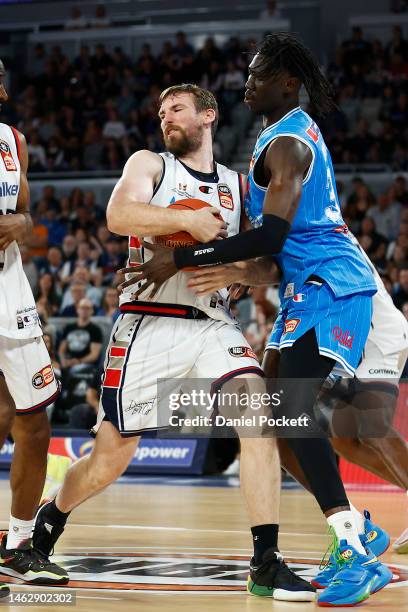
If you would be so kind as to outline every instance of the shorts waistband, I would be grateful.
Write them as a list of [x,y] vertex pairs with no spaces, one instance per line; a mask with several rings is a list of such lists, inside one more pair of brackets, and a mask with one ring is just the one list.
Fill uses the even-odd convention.
[[142,314],[152,316],[159,316],[198,320],[209,319],[208,315],[202,311],[192,306],[188,305],[171,304],[165,303],[140,301],[134,301],[125,303],[120,306],[120,311],[123,313],[136,314]]

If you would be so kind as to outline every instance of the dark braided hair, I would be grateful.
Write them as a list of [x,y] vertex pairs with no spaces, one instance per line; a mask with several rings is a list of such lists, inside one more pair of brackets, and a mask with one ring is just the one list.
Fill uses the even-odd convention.
[[322,72],[314,55],[293,33],[281,32],[266,36],[258,50],[260,61],[254,72],[262,78],[270,78],[286,70],[291,75],[297,77],[305,87],[313,107],[317,114],[324,115],[335,109],[336,105],[333,98],[333,91],[331,85]]

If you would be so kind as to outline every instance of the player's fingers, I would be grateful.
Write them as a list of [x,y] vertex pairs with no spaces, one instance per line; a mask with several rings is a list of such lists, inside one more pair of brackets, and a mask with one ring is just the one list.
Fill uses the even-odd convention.
[[153,283],[153,281],[149,281],[149,282],[144,283],[137,291],[132,294],[132,298],[135,299],[137,299],[141,293],[147,290]]
[[117,273],[122,274],[134,274],[138,273],[140,269],[142,269],[143,264],[138,264],[136,265],[135,265],[124,268],[118,270]]
[[141,243],[143,247],[151,251],[155,251],[158,249],[158,245],[142,240],[142,243]]
[[118,285],[118,288],[122,291],[129,286],[130,286],[144,279],[144,276],[142,275],[138,276],[140,277],[130,279]]
[[226,229],[222,229],[219,231],[218,238],[219,238],[223,239],[228,237],[228,233]]

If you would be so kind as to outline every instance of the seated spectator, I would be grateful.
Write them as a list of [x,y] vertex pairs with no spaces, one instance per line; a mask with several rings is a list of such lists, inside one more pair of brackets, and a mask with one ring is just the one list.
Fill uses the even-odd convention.
[[119,299],[118,290],[114,287],[107,287],[104,294],[101,307],[98,309],[97,314],[99,316],[103,316],[110,317],[114,323],[120,314],[119,305]]
[[[89,269],[83,266],[77,266],[73,272],[71,287],[68,287],[64,292],[61,306],[61,310],[65,313],[65,309],[75,304],[75,302],[71,288],[74,282],[78,281],[85,286],[86,296],[93,304],[97,309],[101,303],[103,291],[101,287],[96,287],[91,284],[91,273]],[[75,316],[75,312],[73,315],[66,314],[62,316]],[[73,312],[70,310],[66,312]]]
[[65,224],[57,217],[57,211],[53,208],[49,208],[41,216],[38,220],[38,222],[46,227],[48,231],[48,242],[49,246],[57,246],[61,245],[64,238],[67,232],[67,228]]
[[104,252],[102,255],[99,263],[102,267],[105,278],[107,280],[120,268],[126,263],[127,256],[122,253],[120,240],[111,235],[104,244]]
[[64,328],[60,345],[59,350],[60,361],[63,368],[69,368],[76,365],[83,364],[97,364],[101,353],[103,337],[101,329],[90,320],[93,314],[93,306],[91,301],[86,298],[82,298],[78,305],[78,317],[76,322],[69,324]]
[[107,122],[104,124],[102,134],[104,138],[112,138],[116,140],[123,138],[126,134],[126,128],[123,122],[119,119],[119,115],[117,109],[113,109],[109,111],[108,118]]
[[266,7],[259,14],[259,20],[266,20],[277,19],[281,18],[281,12],[277,5],[277,0],[266,0]]
[[32,257],[29,248],[24,244],[20,244],[19,246],[23,267],[25,273],[29,282],[30,286],[33,292],[37,285],[38,279],[38,271],[37,267],[32,260]]
[[377,232],[375,223],[372,217],[367,216],[362,219],[360,232],[358,236],[360,243],[362,238],[366,236],[370,238],[369,248],[365,249],[370,259],[378,265],[381,263],[384,267],[385,263],[386,249],[388,243],[386,238]]
[[[64,294],[62,303],[60,308],[59,315],[65,317],[73,317],[77,316],[77,308],[81,300],[85,298],[86,294],[87,286],[85,282],[78,280],[73,280]],[[66,304],[64,306],[64,299]]]
[[33,130],[30,135],[28,140],[27,148],[30,162],[30,172],[45,172],[47,168],[46,152],[43,146],[40,141],[39,136],[37,131]]
[[48,228],[33,215],[33,228],[30,235],[27,239],[27,245],[29,248],[30,256],[34,258],[44,258],[47,256],[48,248]]
[[71,410],[69,416],[69,427],[76,429],[83,429],[90,430],[95,424],[99,407],[99,403],[101,384],[101,374],[97,369],[86,391],[85,402],[80,404],[74,405]]
[[47,313],[49,317],[57,314],[59,309],[60,300],[55,279],[50,273],[44,273],[39,279],[37,288],[34,293],[36,303],[40,303]]
[[71,11],[71,18],[67,20],[64,26],[64,30],[68,30],[85,29],[88,25],[88,21],[82,14],[79,6],[74,6]]
[[53,336],[49,333],[44,333],[43,338],[50,356],[52,366],[54,370],[55,376],[58,380],[61,380],[62,372],[61,365],[55,353],[54,346]]
[[393,199],[393,189],[389,189],[378,198],[378,203],[367,211],[367,215],[373,219],[378,233],[384,236],[388,240],[394,240],[397,236],[399,232],[401,209],[401,204]]
[[111,26],[111,21],[107,15],[105,6],[102,4],[96,5],[95,13],[95,17],[90,20],[90,24],[91,28],[103,28]]
[[54,246],[49,248],[46,260],[40,268],[40,274],[48,273],[52,275],[59,283],[61,270],[63,265],[63,259],[61,249],[58,247]]
[[405,266],[399,270],[398,277],[398,284],[397,288],[393,291],[393,301],[397,308],[402,309],[402,305],[406,302],[408,302],[408,266]]

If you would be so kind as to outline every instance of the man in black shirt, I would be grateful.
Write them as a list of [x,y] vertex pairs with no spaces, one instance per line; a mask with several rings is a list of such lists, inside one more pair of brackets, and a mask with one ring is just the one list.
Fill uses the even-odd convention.
[[59,351],[62,367],[67,368],[79,364],[97,364],[100,356],[102,345],[102,331],[98,326],[91,322],[91,318],[93,313],[93,305],[89,299],[82,298],[77,308],[78,316],[77,322],[66,325],[63,331],[63,337],[61,342]]

